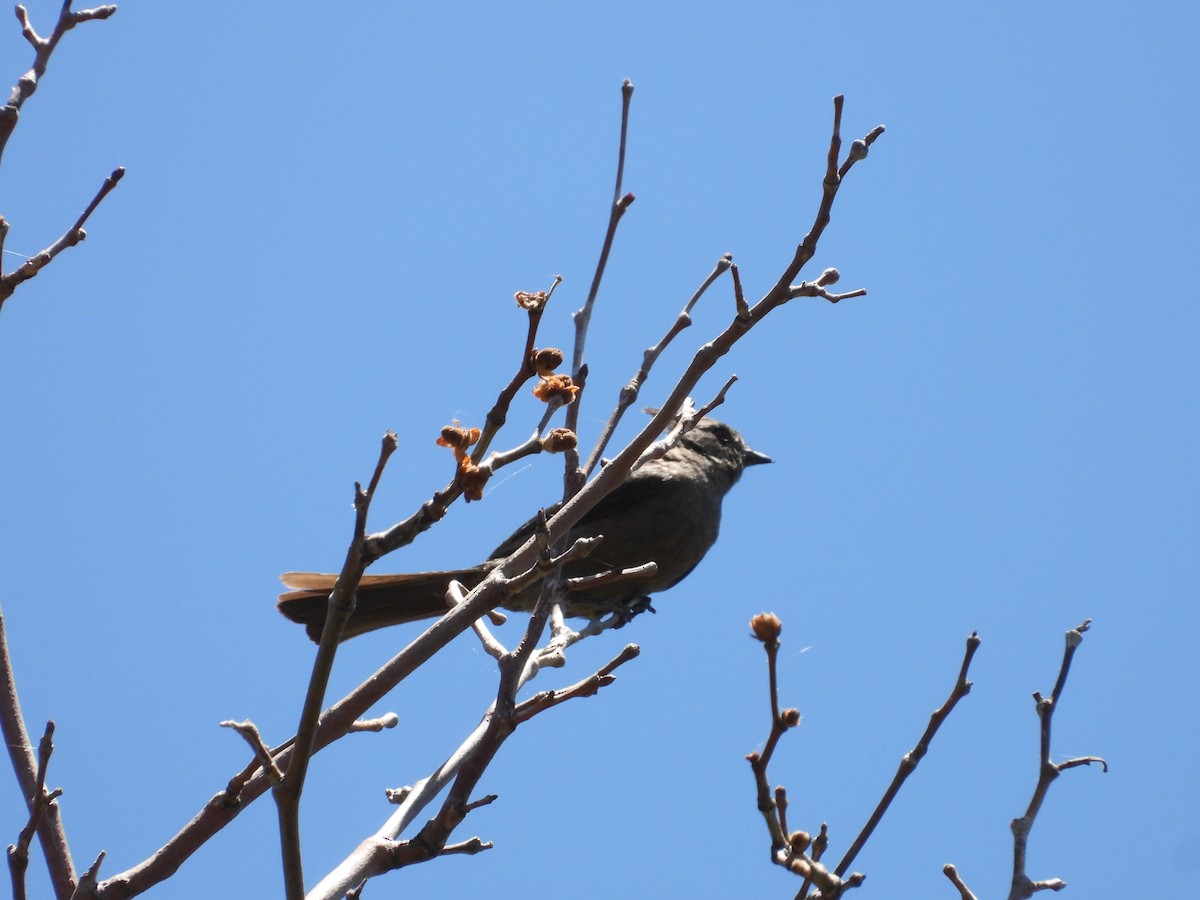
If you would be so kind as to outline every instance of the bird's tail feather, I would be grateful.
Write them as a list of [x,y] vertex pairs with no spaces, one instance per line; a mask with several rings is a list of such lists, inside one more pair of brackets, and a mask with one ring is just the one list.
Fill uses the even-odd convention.
[[[342,641],[377,629],[422,619],[439,617],[448,610],[446,595],[451,580],[458,580],[469,590],[479,583],[491,568],[485,564],[468,569],[395,575],[364,575],[358,588],[356,606],[342,636]],[[306,626],[307,633],[314,642],[319,641],[326,617],[329,595],[338,576],[330,574],[290,572],[280,576],[284,586],[293,589],[278,596],[277,607],[284,616]]]

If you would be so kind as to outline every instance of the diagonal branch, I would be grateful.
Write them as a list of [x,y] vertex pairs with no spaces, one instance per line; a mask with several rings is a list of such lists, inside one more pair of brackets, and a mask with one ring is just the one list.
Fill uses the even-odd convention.
[[[35,800],[40,794],[40,778],[44,777],[44,768],[40,767],[24,724],[8,647],[3,615],[0,610],[0,727],[16,776],[21,793],[32,810]],[[75,872],[58,805],[51,801],[37,820],[37,831],[56,897],[62,900],[71,897]]]
[[[110,193],[126,172],[123,167],[118,167],[105,180],[95,196],[73,225],[50,246],[31,257],[11,272],[0,277],[0,309],[20,284],[34,277],[54,259],[62,251],[83,241],[87,236],[83,226],[102,200]],[[1,251],[8,232],[8,223],[0,216],[0,249]]]
[[803,267],[812,259],[821,236],[831,220],[831,210],[838,191],[845,176],[856,162],[866,157],[870,146],[885,130],[883,125],[876,126],[862,139],[854,141],[845,162],[839,167],[838,161],[841,145],[841,123],[844,95],[836,95],[834,99],[834,121],[827,161],[826,175],[823,182],[823,196],[812,226],[797,248],[793,259],[764,299],[775,304],[785,301],[790,285]]
[[836,874],[842,875],[848,870],[899,792],[904,783],[927,753],[929,746],[937,732],[959,701],[969,693],[972,685],[967,676],[973,657],[982,642],[977,632],[973,632],[967,639],[965,652],[958,677],[946,701],[931,716],[925,731],[912,750],[905,754],[893,779],[870,818],[835,869]]
[[535,374],[534,359],[534,345],[545,306],[562,280],[561,276],[556,276],[549,290],[532,293],[522,291],[516,293],[517,303],[528,312],[527,335],[516,372],[510,382],[500,393],[495,403],[486,415],[484,428],[478,433],[471,456],[456,467],[455,477],[407,518],[378,533],[366,536],[363,551],[365,565],[369,566],[383,556],[411,543],[443,518],[453,503],[467,491],[463,473],[473,471],[480,483],[485,483],[494,470],[525,456],[541,452],[546,448],[536,434],[513,451],[493,454],[481,462],[493,439],[507,419],[508,409],[520,386]]
[[28,864],[30,843],[42,817],[50,806],[62,793],[61,789],[45,791],[45,778],[53,746],[52,740],[55,726],[52,720],[47,723],[42,739],[39,743],[36,784],[33,796],[29,800],[30,809],[28,823],[21,829],[16,844],[8,846],[8,857],[14,900],[25,900],[26,894],[25,875]]
[[620,391],[618,401],[584,467],[585,476],[590,474],[598,463],[625,411],[636,401],[642,386],[648,378],[652,367],[662,353],[677,335],[692,324],[691,312],[709,286],[725,271],[732,267],[732,255],[727,253],[722,256],[679,314],[673,324],[658,342],[644,351],[641,367],[629,382]]

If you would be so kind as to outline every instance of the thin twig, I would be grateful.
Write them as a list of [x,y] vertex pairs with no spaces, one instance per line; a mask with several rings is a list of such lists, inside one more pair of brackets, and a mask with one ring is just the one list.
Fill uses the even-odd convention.
[[[16,776],[21,793],[25,798],[32,815],[34,799],[41,795],[44,771],[30,741],[21,711],[10,654],[8,650],[4,617],[0,610],[0,727]],[[72,895],[75,872],[61,817],[59,804],[51,801],[38,817],[37,832],[55,895],[60,900],[67,900]]]
[[299,822],[299,803],[311,757],[314,751],[318,725],[337,649],[346,625],[355,610],[357,588],[366,567],[364,548],[367,536],[366,526],[371,502],[387,462],[397,446],[397,436],[389,430],[384,436],[375,468],[366,491],[356,482],[354,504],[356,513],[353,534],[343,567],[329,599],[325,623],[317,650],[291,755],[282,781],[277,783],[273,791],[278,809],[286,897],[290,900],[303,900],[304,891]]
[[623,194],[623,177],[627,146],[629,114],[634,85],[627,77],[622,84],[622,107],[617,168],[608,224],[600,255],[587,297],[582,308],[574,313],[576,340],[572,362],[572,377],[578,375],[584,363],[586,336],[592,313],[620,219],[635,198],[632,194]]
[[824,897],[839,897],[850,884],[826,869],[819,862],[819,857],[808,852],[812,842],[809,834],[803,831],[787,832],[786,827],[786,794],[781,787],[772,791],[768,779],[769,765],[782,735],[801,722],[798,708],[779,709],[777,664],[782,624],[776,614],[763,612],[750,619],[751,634],[763,644],[767,657],[770,712],[770,730],[763,749],[746,755],[756,783],[757,805],[770,834],[772,861],[802,878],[804,883],[797,897],[806,897],[810,883],[817,885]]
[[[625,212],[635,199],[633,193],[623,193],[623,179],[628,137],[629,114],[634,87],[632,81],[627,78],[622,81],[622,108],[617,167],[609,219],[597,264],[587,297],[582,307],[573,313],[575,336],[571,370],[572,377],[578,385],[586,380],[585,346],[592,313],[615,237],[617,227]],[[579,467],[579,452],[570,449],[564,457],[565,476],[564,499],[576,493],[586,480],[587,474]],[[565,426],[577,434],[581,404],[577,402],[567,410]]]
[[[338,897],[351,885],[389,870],[418,863],[443,854],[450,835],[470,811],[495,798],[490,795],[482,801],[470,801],[469,797],[488,766],[507,738],[524,719],[573,696],[585,696],[612,680],[612,670],[637,655],[636,648],[627,649],[587,679],[559,692],[545,692],[562,698],[554,701],[541,694],[523,704],[506,703],[515,684],[527,673],[537,671],[523,665],[521,657],[513,653],[501,661],[502,681],[497,696],[476,728],[450,757],[429,776],[394,794],[398,807],[380,829],[310,891],[309,900]],[[395,839],[441,791],[453,779],[453,784],[440,808],[417,835],[403,842]],[[507,706],[512,707],[506,714],[500,707]]]
[[367,732],[378,733],[384,730],[395,728],[399,722],[399,716],[394,712],[389,712],[376,718],[356,720],[347,731],[351,733]]
[[[99,204],[113,189],[123,176],[125,171],[123,167],[118,167],[106,178],[101,187],[83,212],[72,226],[50,246],[31,257],[11,272],[0,277],[0,309],[20,284],[34,277],[62,251],[79,243],[87,237],[83,226]],[[7,224],[0,218],[0,244],[7,233]]]
[[961,878],[956,868],[953,864],[946,864],[943,868],[943,872],[946,876],[959,891],[961,900],[977,900],[976,895],[972,892]]
[[[505,423],[509,406],[519,387],[533,376],[533,349],[544,306],[563,278],[556,276],[549,290],[535,295],[519,293],[527,298],[536,298],[522,303],[528,314],[527,334],[517,371],[508,385],[503,389],[485,418],[485,425],[474,445],[470,461],[477,469],[479,476],[485,483],[496,470],[527,456],[539,453],[545,449],[540,437],[542,425],[534,435],[514,449],[483,458],[500,427]],[[406,519],[366,538],[363,550],[364,564],[368,566],[382,557],[413,542],[416,538],[444,518],[450,507],[464,492],[461,466],[456,465],[454,478]]]
[[45,73],[50,57],[65,33],[83,21],[107,19],[116,12],[116,5],[106,5],[76,12],[71,11],[71,0],[64,0],[58,19],[49,37],[40,37],[35,30],[24,5],[18,4],[15,9],[16,15],[21,24],[23,35],[35,51],[34,63],[18,80],[11,92],[7,104],[0,108],[0,157],[2,157],[8,141],[17,123],[22,106],[33,95]]
[[731,261],[730,268],[731,276],[733,284],[736,312],[738,319],[745,321],[749,316],[749,307],[745,299],[744,293],[740,277],[740,271],[736,262]]
[[591,453],[584,468],[585,476],[590,475],[599,461],[624,413],[638,398],[641,388],[647,379],[653,366],[662,353],[678,334],[691,325],[691,311],[708,288],[721,274],[732,267],[732,255],[724,254],[694,293],[669,329],[657,343],[643,352],[642,364],[637,373],[621,388],[617,403]]
[[[24,103],[35,93],[54,50],[65,33],[83,21],[107,19],[116,11],[116,5],[108,5],[72,12],[70,0],[64,0],[55,26],[48,38],[38,35],[24,6],[19,3],[15,9],[24,37],[35,51],[33,64],[16,82],[5,105],[0,108],[0,158],[2,158],[8,142],[18,122]],[[64,249],[77,244],[87,236],[82,227],[96,207],[112,189],[124,173],[123,168],[117,168],[108,178],[74,225],[49,247],[29,258],[12,272],[0,277],[0,309],[21,283],[33,277]],[[0,216],[0,250],[8,233],[8,223]]]
[[72,900],[88,900],[97,893],[97,875],[106,855],[106,851],[100,851],[94,861],[80,877],[74,890],[70,896]]
[[563,279],[561,275],[556,275],[547,291],[531,294],[524,292],[517,292],[518,302],[528,313],[527,335],[519,366],[509,384],[502,390],[486,416],[482,434],[472,453],[472,461],[478,464],[487,452],[493,439],[507,419],[507,413],[511,402],[522,385],[535,375],[533,362],[537,333],[546,305]]
[[[840,134],[844,95],[836,95],[834,99],[834,121],[827,160],[822,199],[812,226],[797,248],[793,258],[773,287],[751,312],[752,317],[764,303],[774,306],[787,301],[790,287],[801,269],[812,259],[821,236],[831,220],[831,209],[842,181],[855,161],[864,157],[865,153],[853,160],[849,159],[839,172],[838,161],[842,139]],[[868,149],[885,130],[882,124],[870,131],[861,142],[863,149]]]
[[1051,761],[1051,725],[1054,711],[1061,697],[1074,655],[1091,623],[1087,618],[1081,625],[1066,632],[1064,654],[1056,682],[1050,698],[1043,697],[1040,692],[1034,692],[1033,696],[1040,721],[1040,754],[1039,777],[1025,815],[1012,821],[1011,828],[1014,839],[1013,872],[1009,900],[1022,900],[1041,890],[1059,890],[1066,886],[1066,882],[1057,878],[1039,881],[1030,880],[1026,872],[1028,838],[1051,784],[1063,770],[1081,765],[1099,764],[1106,773],[1108,769],[1106,761],[1100,757],[1083,757],[1056,764]]
[[260,767],[264,769],[275,783],[282,781],[283,773],[275,764],[270,750],[266,746],[256,725],[248,719],[240,722],[230,720],[224,720],[219,723],[219,727],[227,727],[237,732],[250,746]]
[[493,843],[489,841],[486,842],[479,838],[475,837],[463,842],[445,845],[439,853],[443,856],[457,854],[462,854],[473,855],[493,848]]
[[8,846],[8,859],[14,900],[25,900],[26,894],[25,876],[28,864],[30,843],[42,817],[52,802],[63,793],[60,789],[45,791],[45,779],[53,746],[54,721],[50,720],[47,724],[39,745],[37,775],[34,795],[28,799],[29,815],[27,823],[20,831],[17,842]]
[[971,683],[967,676],[971,662],[982,640],[974,631],[967,639],[965,652],[957,679],[946,701],[931,716],[926,729],[912,750],[903,756],[895,776],[867,822],[836,868],[835,873],[840,876],[844,875],[875,829],[905,782],[926,754],[934,736],[960,700],[970,692]]
[[616,678],[611,674],[615,669],[640,655],[640,647],[635,644],[628,644],[611,660],[595,673],[565,688],[542,692],[516,706],[513,717],[521,724],[536,715],[571,699],[582,697],[593,696],[603,687],[612,683]]

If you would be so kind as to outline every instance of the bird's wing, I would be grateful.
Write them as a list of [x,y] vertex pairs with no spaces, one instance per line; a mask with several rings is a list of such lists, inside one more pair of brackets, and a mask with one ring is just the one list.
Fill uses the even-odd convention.
[[[644,477],[639,473],[609,493],[582,517],[576,528],[582,528],[588,532],[594,531],[595,523],[621,517],[626,513],[631,512],[642,503],[648,494],[652,493],[659,479]],[[524,523],[492,552],[490,559],[499,560],[511,555],[533,535],[537,525],[536,515]],[[554,516],[564,505],[560,502],[546,508],[547,517]]]

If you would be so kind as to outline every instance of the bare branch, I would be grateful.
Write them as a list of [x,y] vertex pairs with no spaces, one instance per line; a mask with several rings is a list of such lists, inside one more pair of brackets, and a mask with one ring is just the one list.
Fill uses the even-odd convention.
[[673,324],[658,342],[644,351],[641,367],[633,377],[620,391],[617,404],[610,416],[584,467],[585,476],[590,474],[598,463],[625,411],[637,400],[642,386],[648,378],[654,364],[662,353],[678,334],[691,325],[691,312],[709,286],[725,271],[732,268],[732,255],[727,253],[722,256],[679,314]]
[[[572,376],[578,378],[584,363],[586,336],[592,312],[613,243],[617,227],[625,212],[635,199],[633,194],[622,194],[624,168],[627,144],[629,113],[634,87],[632,81],[626,77],[622,84],[622,108],[617,169],[609,221],[591,286],[583,307],[573,314],[576,331],[576,339],[572,364]],[[577,421],[569,419],[567,425],[577,432]]]
[[635,643],[624,646],[621,652],[595,673],[566,688],[542,692],[518,705],[514,711],[514,717],[520,724],[538,714],[576,697],[594,696],[602,687],[612,684],[615,679],[612,673],[616,668],[640,655],[640,648]]
[[274,793],[278,809],[286,895],[289,900],[302,900],[304,893],[302,858],[300,848],[299,803],[311,757],[314,752],[318,725],[337,649],[346,625],[355,609],[357,588],[366,567],[364,550],[367,538],[366,526],[371,502],[387,462],[397,447],[397,436],[389,430],[383,437],[375,468],[366,492],[356,482],[354,504],[356,513],[353,534],[343,567],[329,599],[325,624],[317,650],[292,752],[282,782],[277,782]]
[[592,589],[604,585],[632,579],[638,579],[650,576],[657,572],[659,566],[654,562],[649,562],[638,566],[616,570],[607,570],[596,574],[565,579],[564,587],[567,592]]
[[[36,31],[24,6],[19,4],[14,8],[24,36],[35,52],[33,64],[16,82],[5,105],[0,108],[0,158],[2,158],[8,142],[18,122],[23,105],[36,91],[52,54],[64,34],[81,22],[109,18],[116,10],[116,5],[108,5],[72,12],[70,0],[64,0],[57,21],[49,37],[41,37]],[[32,278],[63,250],[77,244],[86,237],[83,226],[92,212],[122,177],[125,169],[117,168],[107,179],[75,224],[50,246],[29,258],[12,272],[0,277],[0,309],[20,284]],[[2,249],[8,230],[8,223],[0,216],[0,249]]]
[[844,101],[843,95],[836,95],[834,99],[834,120],[823,188],[823,196],[813,224],[808,233],[797,247],[794,257],[774,286],[757,306],[766,303],[773,306],[787,301],[789,289],[797,274],[813,257],[819,240],[830,221],[833,202],[844,178],[853,164],[866,155],[865,151],[884,131],[884,125],[877,126],[867,134],[858,148],[859,141],[854,142],[852,158],[848,158],[844,166],[839,169],[838,162],[841,144],[840,128]]
[[389,712],[382,716],[371,719],[356,720],[348,729],[349,733],[368,732],[378,733],[386,729],[396,728],[400,719],[395,712]]
[[[118,167],[106,179],[83,213],[78,217],[74,225],[61,236],[49,247],[32,256],[11,272],[0,277],[0,309],[20,284],[34,277],[62,251],[79,243],[87,237],[83,226],[99,204],[117,184],[123,176],[125,171],[123,167]],[[0,248],[7,234],[8,224],[0,217]]]
[[26,894],[25,875],[28,864],[30,843],[41,819],[50,804],[62,794],[61,789],[45,791],[45,779],[50,757],[53,751],[54,721],[48,721],[39,746],[35,794],[28,800],[29,810],[29,818],[27,824],[20,831],[17,842],[8,846],[8,859],[14,900],[25,900]]
[[99,869],[106,856],[106,851],[101,851],[91,865],[81,876],[71,896],[72,900],[84,900],[93,896],[97,889],[97,877]]
[[764,646],[767,658],[770,713],[770,731],[762,752],[749,753],[746,758],[750,762],[756,785],[757,805],[771,836],[772,861],[805,879],[798,897],[806,897],[810,883],[821,889],[822,897],[839,898],[855,878],[861,883],[861,877],[856,875],[844,881],[819,863],[819,853],[809,853],[812,842],[809,834],[803,831],[787,832],[786,827],[786,792],[781,788],[771,790],[768,780],[768,768],[779,741],[785,732],[800,724],[801,718],[798,708],[779,709],[777,664],[782,624],[776,614],[763,612],[750,619],[751,632]]
[[271,752],[266,746],[256,725],[248,720],[238,722],[231,720],[220,721],[219,726],[234,729],[251,746],[259,765],[268,773],[273,782],[277,784],[282,780],[283,774],[273,761]]
[[65,0],[54,28],[49,37],[43,38],[38,35],[31,22],[26,8],[19,3],[14,10],[21,25],[23,35],[35,51],[34,62],[13,87],[7,104],[0,109],[0,157],[2,157],[8,141],[17,123],[22,106],[33,95],[45,73],[50,57],[64,34],[82,21],[107,19],[116,12],[116,5],[107,5],[76,12],[70,11],[71,0]]
[[520,386],[535,374],[534,353],[538,329],[546,305],[557,287],[563,280],[561,275],[556,275],[549,290],[535,293],[516,292],[517,303],[528,312],[528,330],[520,364],[510,383],[502,390],[486,417],[484,431],[471,459],[477,464],[487,451],[493,438],[506,421],[508,409]]
[[[41,757],[43,746],[35,756],[22,715],[8,646],[3,614],[0,610],[0,726],[21,793],[25,798],[32,818],[39,797],[43,797],[45,765]],[[61,900],[71,897],[75,872],[58,805],[51,797],[37,817],[36,826],[40,845],[46,860],[55,896]]]
[[1013,873],[1009,900],[1023,900],[1038,891],[1047,890],[1059,891],[1067,885],[1058,878],[1033,882],[1026,872],[1028,838],[1051,784],[1063,770],[1096,762],[1102,766],[1102,771],[1107,772],[1107,764],[1101,757],[1087,757],[1072,759],[1058,765],[1051,761],[1051,726],[1054,711],[1061,697],[1074,655],[1091,623],[1087,618],[1081,625],[1066,632],[1064,655],[1051,697],[1046,699],[1038,691],[1033,694],[1040,723],[1040,753],[1039,776],[1025,815],[1012,821],[1011,828],[1014,840]]
[[868,821],[835,870],[838,875],[844,875],[879,823],[906,780],[926,754],[934,736],[960,700],[970,692],[971,683],[967,676],[971,662],[982,640],[974,631],[966,640],[966,648],[958,677],[946,701],[931,716],[926,729],[914,748],[903,757],[892,781]]
[[442,848],[440,855],[445,855],[462,854],[473,855],[493,848],[493,843],[489,841],[484,843],[480,838],[476,837],[464,842],[453,844],[449,844]]
[[521,458],[548,450],[554,453],[557,447],[544,444],[539,434],[556,406],[549,402],[545,421],[530,438],[514,449],[503,453],[494,453],[482,461],[499,429],[506,421],[509,406],[519,387],[535,375],[534,348],[538,328],[544,308],[562,278],[556,276],[549,290],[535,293],[517,292],[517,303],[528,312],[528,330],[517,371],[486,416],[484,428],[478,431],[471,456],[458,459],[454,477],[446,487],[438,491],[408,518],[366,538],[363,555],[368,566],[383,556],[411,543],[445,516],[451,506],[467,489],[463,473],[470,470],[481,487],[496,470]]
[[959,891],[961,900],[977,900],[976,896],[967,886],[960,876],[956,868],[953,864],[946,864],[943,868],[943,872],[946,876]]
[[745,299],[738,266],[736,262],[731,262],[730,270],[733,283],[736,312],[739,320],[746,321],[749,316],[749,307]]

